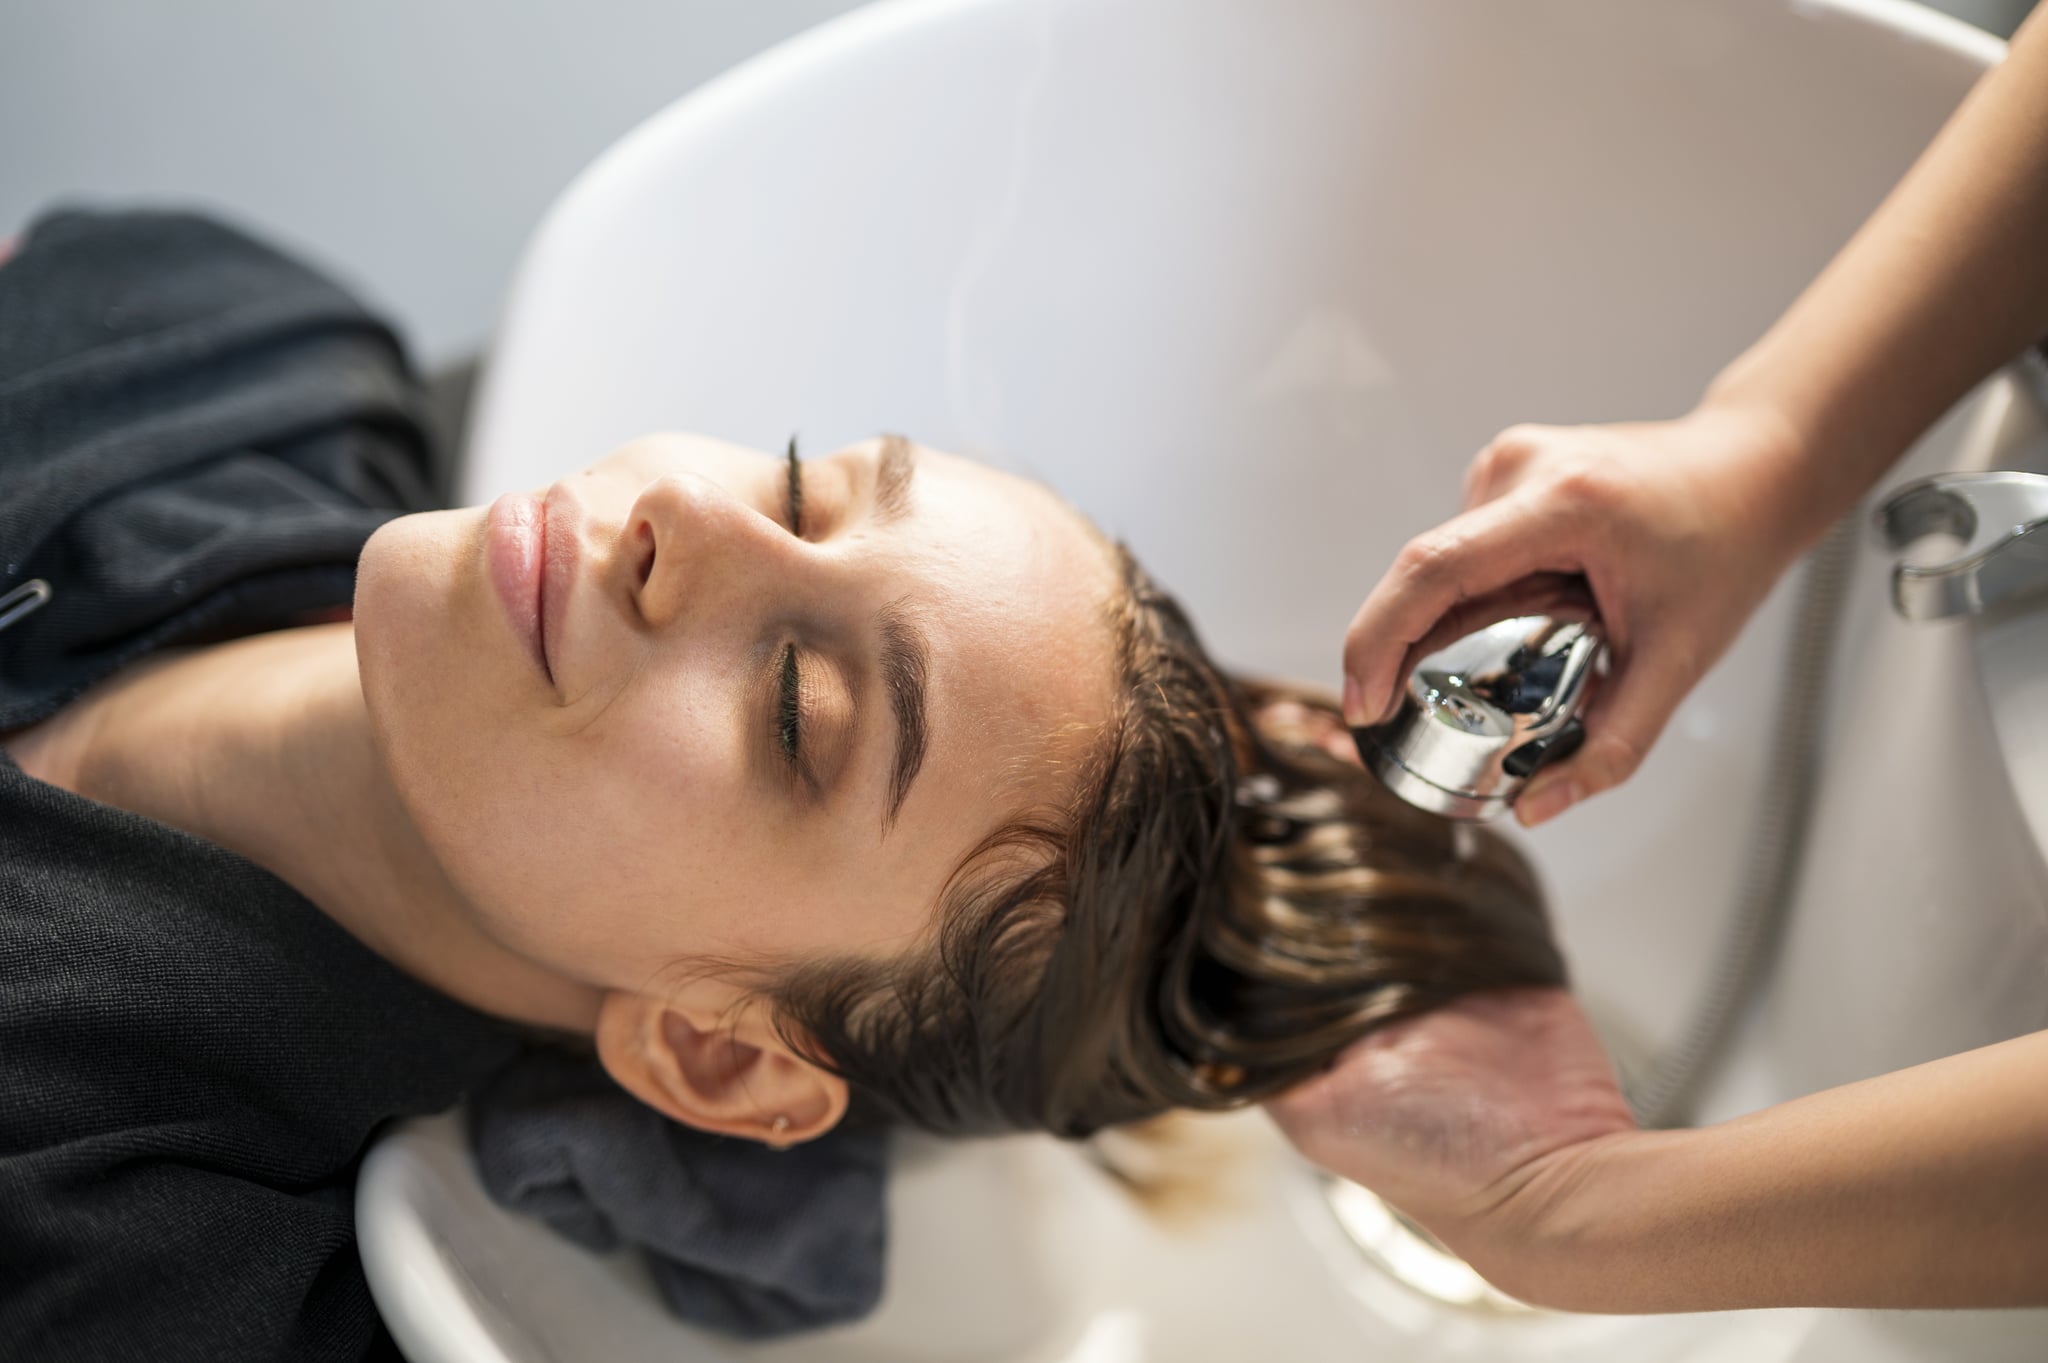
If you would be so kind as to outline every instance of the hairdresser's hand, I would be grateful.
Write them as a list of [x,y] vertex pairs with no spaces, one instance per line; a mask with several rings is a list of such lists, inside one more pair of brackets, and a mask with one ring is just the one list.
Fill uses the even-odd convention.
[[1706,406],[1668,422],[1571,427],[1515,426],[1495,438],[1476,458],[1465,479],[1465,513],[1409,542],[1353,619],[1345,640],[1346,714],[1352,724],[1390,715],[1400,682],[1422,656],[1483,625],[1519,614],[1583,612],[1588,588],[1609,638],[1611,671],[1585,711],[1586,741],[1577,754],[1539,773],[1517,801],[1517,816],[1531,826],[1631,776],[1681,700],[1725,650],[1780,574],[1817,538],[1829,519],[1795,484],[1804,471],[1791,429],[1760,409]]
[[1265,1104],[1282,1131],[1310,1160],[1379,1194],[1511,1292],[1552,1199],[1569,1188],[1597,1150],[1635,1130],[1608,1059],[1572,995],[1560,988],[1522,988],[1469,995],[1438,1010],[1389,1026],[1350,1046],[1327,1072]]
[[1543,1307],[1592,1312],[1696,1311],[1791,1306],[1945,1308],[2048,1305],[2048,1228],[2034,1210],[2048,1203],[2048,1030],[1792,1100],[1702,1129],[1634,1131],[1598,1045],[1570,996],[1557,989],[1525,989],[1472,996],[1357,1042],[1325,1073],[1266,1105],[1305,1155],[1383,1195],[1505,1291]]

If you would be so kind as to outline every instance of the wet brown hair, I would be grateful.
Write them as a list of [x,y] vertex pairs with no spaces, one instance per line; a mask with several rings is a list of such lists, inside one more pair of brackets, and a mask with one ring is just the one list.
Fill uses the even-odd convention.
[[1115,709],[1065,808],[1019,818],[983,842],[948,882],[930,947],[897,960],[825,959],[777,971],[763,984],[785,1041],[849,1082],[849,1120],[905,1123],[948,1135],[1035,1128],[1074,1138],[1175,1108],[1221,1109],[1260,1099],[1309,1077],[1365,1032],[1477,989],[1564,981],[1531,869],[1503,838],[1415,810],[1319,742],[1344,730],[1331,702],[1299,689],[1232,679],[1211,662],[1183,611],[1116,546],[1122,589],[1110,612],[1117,673]]

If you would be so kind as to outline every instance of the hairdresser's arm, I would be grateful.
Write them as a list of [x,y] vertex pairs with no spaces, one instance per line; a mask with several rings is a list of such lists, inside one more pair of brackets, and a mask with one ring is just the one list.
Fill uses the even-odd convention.
[[[1951,1307],[2048,1304],[2048,1031],[1821,1093],[1698,1131],[1639,1132],[1614,1113],[1612,1091],[1585,1078],[1590,1033],[1562,990],[1520,990],[1464,1001],[1357,1044],[1326,1074],[1268,1105],[1285,1131],[1313,1159],[1380,1192],[1507,1291],[1539,1305],[1600,1312],[1680,1311],[1778,1306]],[[1527,1063],[1552,1070],[1526,1077]]]
[[1384,713],[1424,642],[1450,614],[1470,628],[1515,612],[1519,583],[1582,574],[1596,597],[1613,645],[1616,669],[1587,714],[1587,740],[1578,754],[1532,780],[1516,809],[1528,824],[1629,777],[1677,704],[1722,653],[1775,580],[1935,420],[1981,378],[2048,330],[2048,13],[2037,10],[2016,33],[2005,61],[1979,82],[1902,182],[1770,331],[1715,379],[1695,411],[1674,421],[1603,426],[1510,428],[1479,454],[1467,478],[1465,513],[1409,543],[1356,615],[1345,640],[1346,714],[1355,724]]
[[2048,1304],[2048,1031],[1820,1093],[1699,1131],[1638,1133],[1607,1142],[1533,1193],[1552,1202],[1521,1240],[1501,1246],[1536,1299],[1583,1310],[1663,1311],[1806,1304],[1846,1307],[1992,1307]]

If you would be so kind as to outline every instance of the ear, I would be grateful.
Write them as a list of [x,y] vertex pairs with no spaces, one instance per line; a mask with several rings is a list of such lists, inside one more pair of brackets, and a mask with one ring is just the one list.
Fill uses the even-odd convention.
[[595,1037],[600,1061],[613,1079],[641,1100],[672,1119],[703,1130],[757,1140],[781,1148],[831,1131],[844,1115],[848,1101],[847,1083],[794,1052],[773,1030],[765,1003],[744,999],[735,988],[699,980],[681,996],[663,999],[622,992],[610,992],[601,1003]]

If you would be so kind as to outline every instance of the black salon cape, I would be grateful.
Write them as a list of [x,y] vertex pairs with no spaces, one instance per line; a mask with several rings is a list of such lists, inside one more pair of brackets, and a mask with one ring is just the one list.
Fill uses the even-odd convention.
[[[368,1292],[352,1229],[353,1182],[366,1142],[384,1119],[445,1109],[516,1054],[518,1032],[404,976],[266,870],[207,842],[35,781],[0,757],[0,1361],[68,1363],[397,1358]],[[0,273],[0,594],[35,576],[53,585],[50,604],[0,634],[0,730],[30,723],[147,650],[287,625],[351,601],[355,559],[370,530],[397,512],[426,505],[425,447],[414,386],[394,337],[330,282],[221,225],[183,215],[64,213],[43,218]]]

